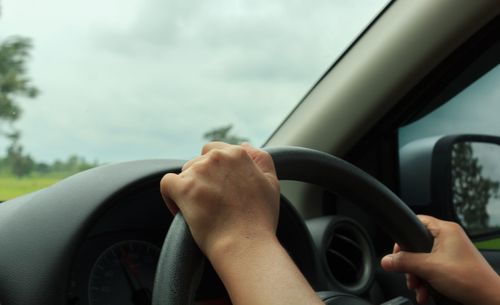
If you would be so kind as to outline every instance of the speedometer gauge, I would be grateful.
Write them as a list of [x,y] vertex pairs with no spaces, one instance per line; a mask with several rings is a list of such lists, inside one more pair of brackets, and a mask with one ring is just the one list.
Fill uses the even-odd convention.
[[160,250],[156,245],[143,241],[130,240],[117,243],[106,249],[98,258],[94,264],[91,271],[88,289],[89,305],[150,305],[156,267],[158,262]]

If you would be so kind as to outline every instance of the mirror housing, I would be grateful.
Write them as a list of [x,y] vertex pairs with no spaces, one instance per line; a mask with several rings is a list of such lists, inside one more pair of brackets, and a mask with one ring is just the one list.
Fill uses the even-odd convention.
[[478,239],[489,237],[500,234],[500,137],[481,135],[451,135],[418,140],[407,144],[400,149],[400,194],[402,199],[416,211],[431,211],[435,216],[460,223],[471,237]]

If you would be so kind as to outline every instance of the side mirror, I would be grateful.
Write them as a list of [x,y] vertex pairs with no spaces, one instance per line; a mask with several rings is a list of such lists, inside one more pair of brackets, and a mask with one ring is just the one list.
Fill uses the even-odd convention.
[[401,148],[400,155],[401,197],[411,206],[417,206],[432,205],[431,210],[436,211],[439,217],[455,221],[461,224],[470,236],[478,238],[500,235],[500,137],[479,135],[455,135],[419,140],[408,144]]

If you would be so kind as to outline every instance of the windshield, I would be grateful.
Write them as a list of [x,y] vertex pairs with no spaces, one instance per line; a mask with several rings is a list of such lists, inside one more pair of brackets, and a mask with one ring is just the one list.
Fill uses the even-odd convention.
[[[331,1],[234,1],[230,0],[198,1],[131,0],[127,1],[3,0],[0,21],[0,87],[0,159],[0,200],[4,200],[48,185],[78,171],[102,164],[131,160],[154,158],[189,158],[198,155],[202,144],[214,138],[232,142],[247,141],[259,147],[332,63],[384,6],[388,0]],[[15,56],[18,66],[11,61]]]

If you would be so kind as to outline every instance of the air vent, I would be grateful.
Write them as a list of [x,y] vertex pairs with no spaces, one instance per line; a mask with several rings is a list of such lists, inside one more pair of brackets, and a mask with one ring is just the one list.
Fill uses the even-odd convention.
[[363,275],[364,263],[364,251],[362,246],[360,245],[359,236],[351,226],[343,226],[336,227],[329,242],[326,246],[326,261],[331,274],[335,277],[340,284],[347,286],[355,285],[359,282]]
[[372,285],[374,276],[374,265],[375,257],[372,243],[369,236],[361,225],[354,220],[350,218],[338,216],[326,216],[309,220],[308,219],[307,224],[319,253],[319,257],[323,266],[324,274],[329,283],[326,288],[330,290],[342,290],[349,293],[359,295],[365,292]]
[[358,294],[362,293],[371,285],[373,278],[374,253],[372,244],[368,235],[365,231],[358,223],[351,219],[343,217],[333,217],[323,237],[323,256],[328,275],[335,285],[350,293]]

